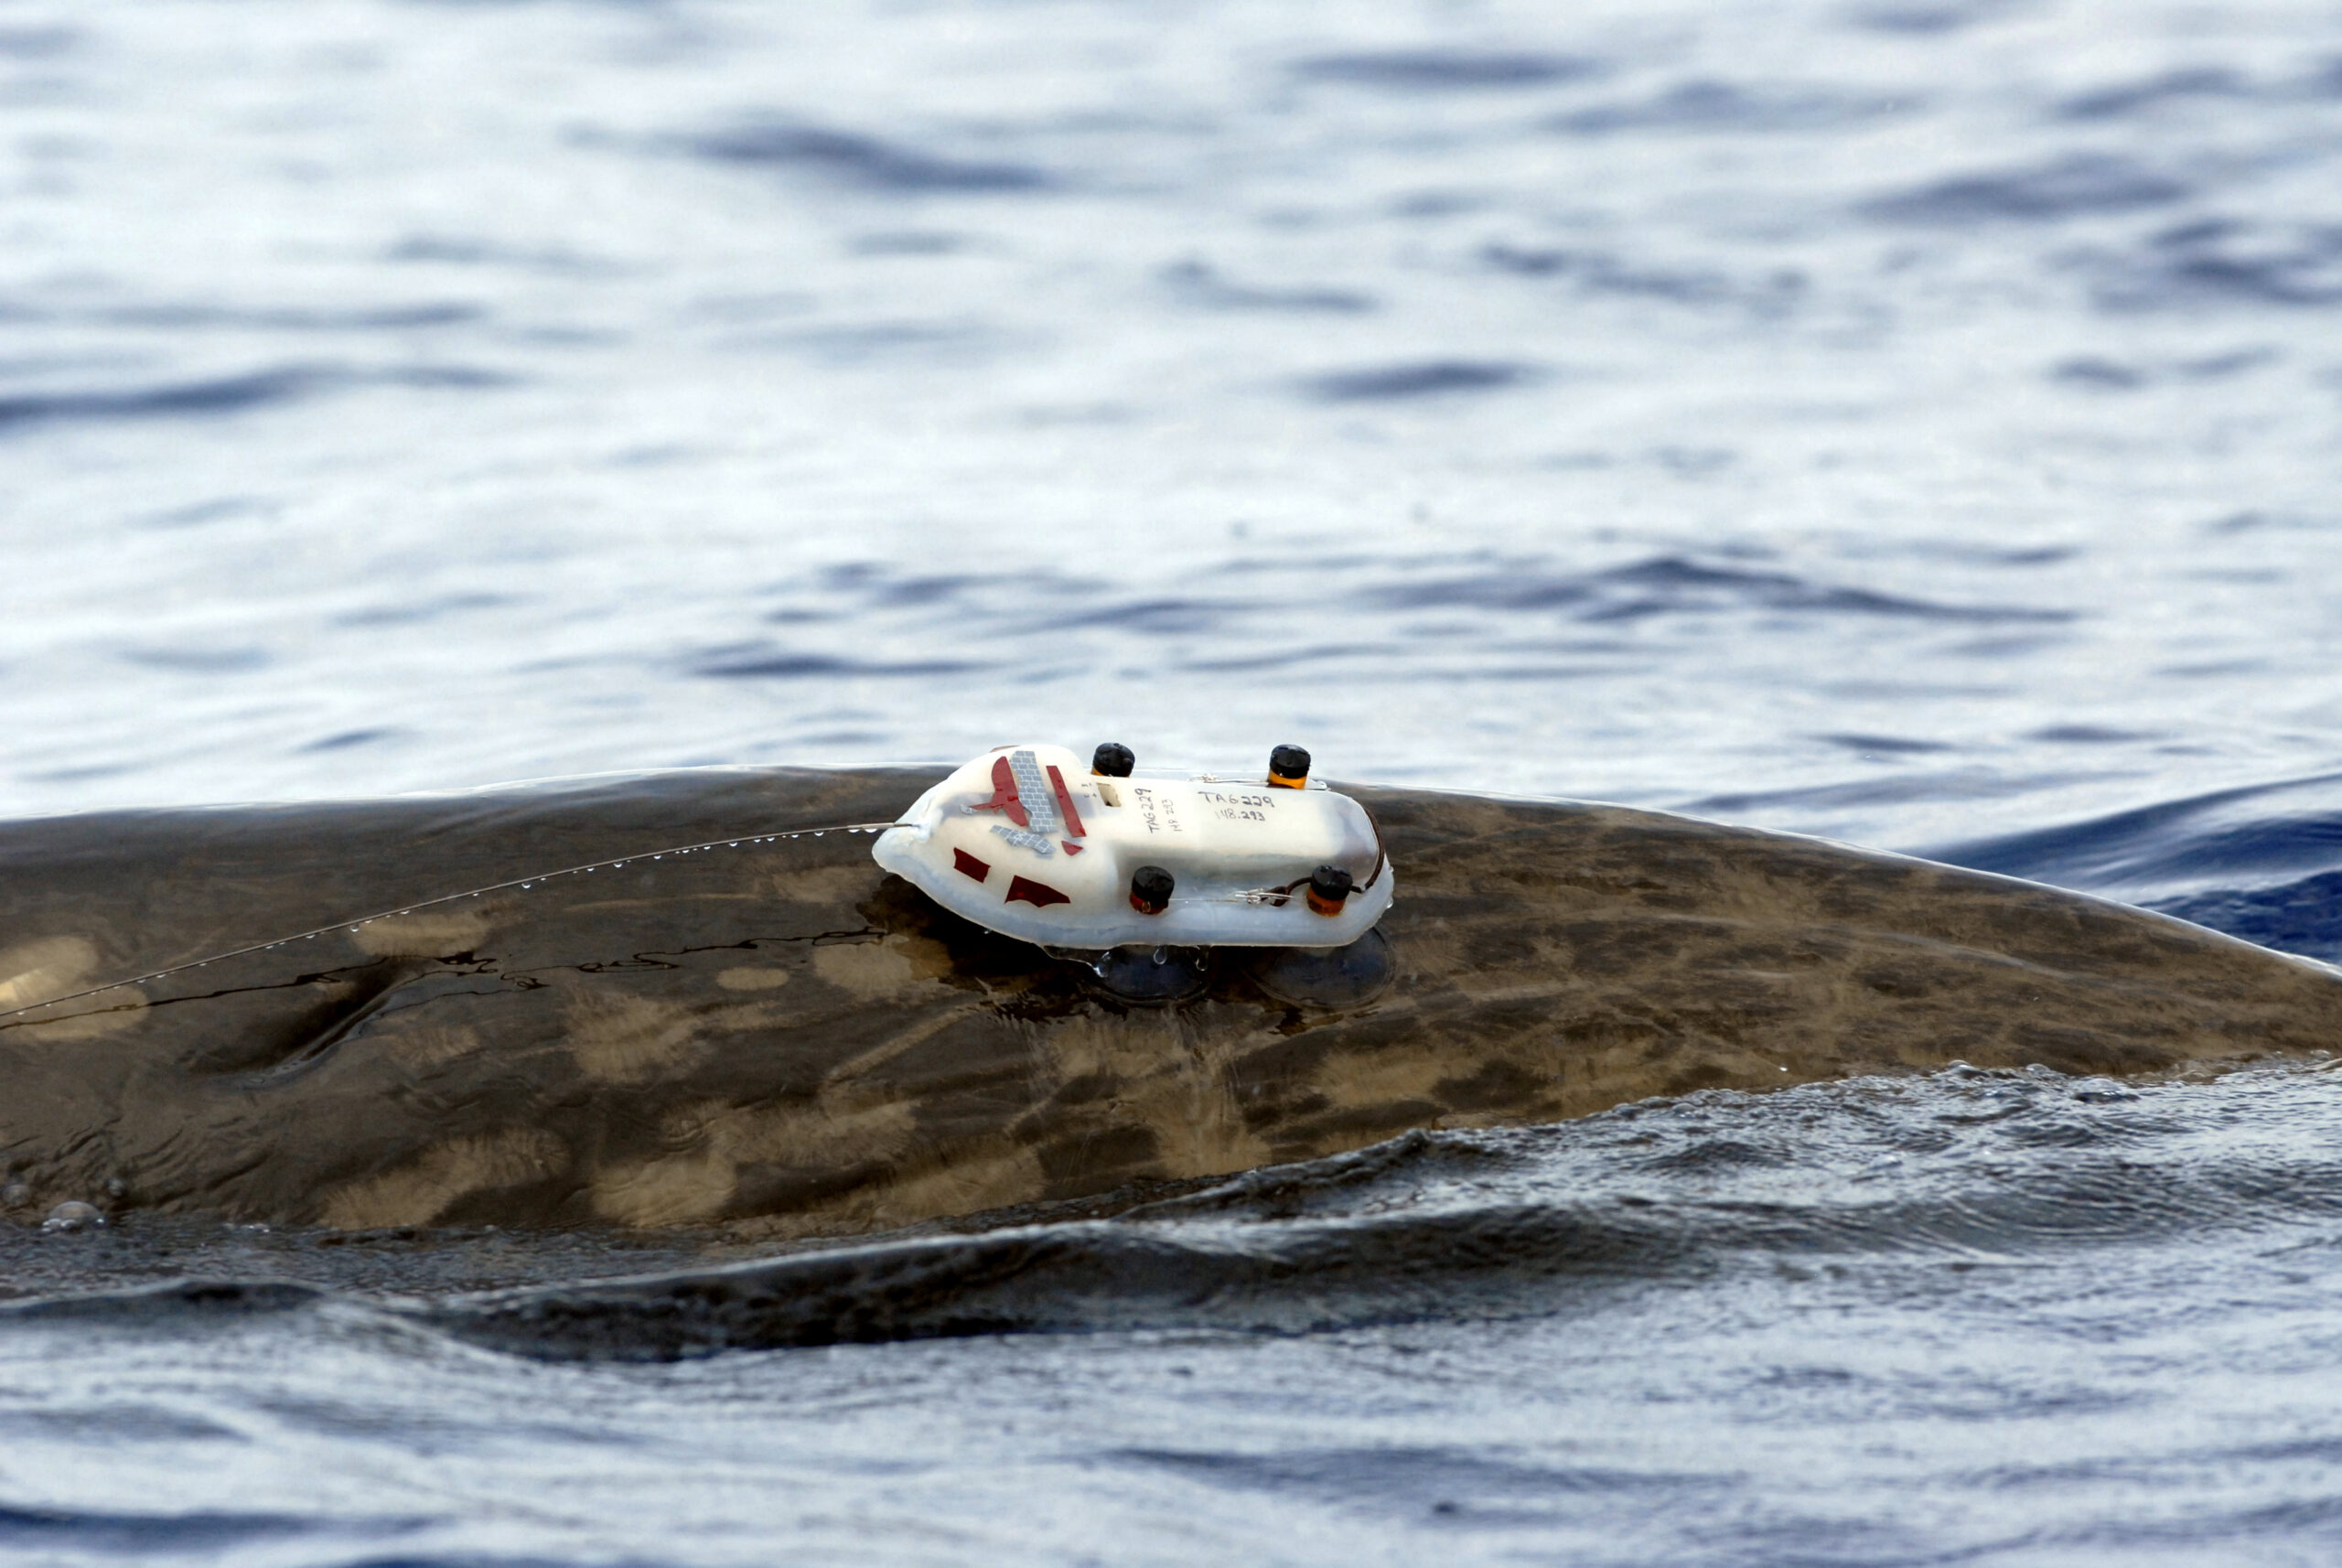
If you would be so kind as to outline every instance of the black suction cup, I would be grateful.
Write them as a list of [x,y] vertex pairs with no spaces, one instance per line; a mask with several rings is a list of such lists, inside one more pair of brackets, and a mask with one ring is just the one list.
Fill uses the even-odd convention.
[[1275,999],[1295,1005],[1336,1009],[1362,1005],[1380,995],[1391,983],[1396,970],[1389,941],[1377,928],[1343,948],[1326,950],[1295,948],[1264,950],[1253,962],[1251,972],[1255,983]]
[[1130,884],[1129,901],[1133,908],[1144,914],[1160,916],[1167,908],[1176,886],[1172,874],[1160,866],[1145,865],[1138,868],[1133,874]]
[[1101,990],[1123,1001],[1136,1004],[1168,1004],[1185,1000],[1204,992],[1209,981],[1210,956],[1208,950],[1192,947],[1155,947],[1139,945],[1116,948],[1103,954],[1090,964]]

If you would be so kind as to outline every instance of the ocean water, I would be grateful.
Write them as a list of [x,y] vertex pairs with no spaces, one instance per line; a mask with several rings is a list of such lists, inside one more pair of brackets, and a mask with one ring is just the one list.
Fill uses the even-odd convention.
[[[2306,2],[1360,0],[1345,7],[1106,0],[300,0],[0,1],[0,814],[396,792],[628,768],[954,759],[1012,738],[1124,739],[1148,762],[1241,763],[1296,739],[1335,777],[1624,801],[1924,852],[2161,908],[2285,950],[2342,959],[2342,16]],[[2342,1099],[2308,1065],[2147,1086],[1974,1073],[1637,1106],[1560,1128],[1432,1136],[1093,1216],[756,1263],[758,1308],[678,1326],[604,1277],[666,1267],[653,1244],[462,1232],[365,1242],[132,1221],[99,1232],[0,1234],[14,1306],[0,1323],[0,1552],[30,1563],[180,1559],[250,1563],[2328,1563],[2342,1555]]]

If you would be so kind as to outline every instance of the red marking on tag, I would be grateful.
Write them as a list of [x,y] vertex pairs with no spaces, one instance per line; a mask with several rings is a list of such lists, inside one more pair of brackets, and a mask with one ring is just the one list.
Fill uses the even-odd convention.
[[1070,902],[1070,897],[1046,885],[1018,875],[1013,876],[1004,902],[1025,901],[1038,908]]
[[1058,768],[1055,765],[1047,765],[1047,772],[1062,811],[1064,820],[1071,835],[1078,838],[1086,836],[1085,829]]
[[1083,846],[1067,840],[1060,840],[1061,846],[1069,856],[1082,853]]
[[1010,760],[1005,756],[995,758],[991,774],[994,791],[991,799],[972,805],[974,811],[1004,811],[1016,826],[1023,828],[1029,825],[1015,782]]
[[954,849],[955,869],[981,883],[988,878],[990,867],[987,863],[961,849]]

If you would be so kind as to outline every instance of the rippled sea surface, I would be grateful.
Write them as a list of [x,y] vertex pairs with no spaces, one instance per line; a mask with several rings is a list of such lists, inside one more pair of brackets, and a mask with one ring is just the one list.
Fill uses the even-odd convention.
[[[1125,739],[1149,762],[1240,763],[1292,738],[1340,778],[1621,800],[1916,850],[2154,906],[2290,950],[2342,959],[2342,23],[2329,5],[1976,0],[1267,4],[1027,0],[0,4],[0,814],[453,788],[501,779],[714,762],[950,761],[1011,738]],[[1092,1218],[778,1260],[860,1316],[802,1314],[764,1350],[669,1335],[579,1280],[658,1267],[656,1248],[461,1232],[371,1242],[130,1223],[101,1233],[0,1236],[10,1289],[207,1277],[305,1283],[16,1309],[0,1326],[0,1552],[36,1563],[178,1557],[249,1563],[2326,1563],[2342,1554],[2342,1097],[2316,1065],[2152,1086],[1973,1073],[1658,1103],[1517,1134],[1435,1134]],[[591,1331],[520,1339],[502,1286],[553,1292]]]

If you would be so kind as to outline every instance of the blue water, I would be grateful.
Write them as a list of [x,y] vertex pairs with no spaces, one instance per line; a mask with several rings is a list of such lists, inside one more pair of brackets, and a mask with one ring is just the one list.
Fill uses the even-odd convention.
[[[1854,0],[1806,4],[893,0],[820,5],[5,0],[0,44],[0,813],[349,795],[704,762],[951,760],[1015,737],[1123,738],[1153,762],[1237,763],[1294,738],[1336,777],[1628,801],[1918,851],[2156,906],[2288,950],[2342,959],[2342,19],[2323,4]],[[2153,1089],[1978,1076],[1694,1101],[1551,1130],[1413,1146],[1314,1219],[1279,1189],[1149,1221],[1208,1251],[1317,1258],[1327,1299],[1237,1270],[1227,1313],[1169,1313],[1142,1290],[1006,1336],[722,1357],[666,1369],[535,1360],[415,1322],[363,1291],[242,1311],[12,1321],[0,1334],[0,1551],[41,1563],[177,1556],[248,1563],[890,1562],[2328,1563],[2342,1553],[2334,1079],[2310,1067]],[[1519,1273],[1432,1266],[1482,1239]],[[137,1249],[125,1230],[21,1244]]]

